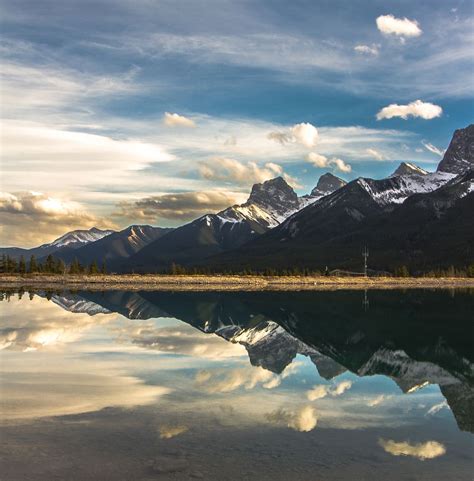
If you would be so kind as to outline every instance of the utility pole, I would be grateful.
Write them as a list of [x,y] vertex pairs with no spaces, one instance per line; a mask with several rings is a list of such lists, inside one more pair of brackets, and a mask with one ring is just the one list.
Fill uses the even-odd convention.
[[367,260],[369,256],[369,251],[366,245],[362,254],[362,255],[364,259],[364,276],[367,277]]

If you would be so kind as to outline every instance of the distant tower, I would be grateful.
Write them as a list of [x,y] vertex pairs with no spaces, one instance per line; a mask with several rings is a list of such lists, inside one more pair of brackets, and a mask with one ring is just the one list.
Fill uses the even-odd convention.
[[367,262],[369,255],[369,251],[366,245],[362,254],[362,255],[364,259],[364,276],[367,277]]

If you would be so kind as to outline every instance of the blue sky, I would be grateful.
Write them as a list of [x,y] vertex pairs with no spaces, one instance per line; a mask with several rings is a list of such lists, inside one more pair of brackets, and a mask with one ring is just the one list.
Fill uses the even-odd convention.
[[[472,122],[473,98],[473,1],[241,1],[61,0],[1,1],[2,56],[2,202],[0,214],[10,236],[1,243],[34,245],[68,229],[96,225],[120,227],[132,222],[174,226],[199,215],[244,200],[252,183],[283,174],[300,194],[310,191],[321,174],[329,170],[349,180],[359,176],[382,177],[393,171],[401,160],[416,162],[428,170],[434,170],[454,131]],[[155,198],[157,211],[145,213],[136,208],[137,200]],[[24,232],[33,221],[39,228],[33,233]]]

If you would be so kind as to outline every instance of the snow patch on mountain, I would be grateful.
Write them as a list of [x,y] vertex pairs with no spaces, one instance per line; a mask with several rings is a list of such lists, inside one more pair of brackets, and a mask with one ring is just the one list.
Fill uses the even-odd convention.
[[50,243],[42,245],[41,247],[49,247],[53,246],[58,248],[63,247],[70,247],[77,248],[89,243],[94,242],[103,238],[115,232],[112,230],[102,230],[94,227],[88,230],[78,230],[72,231],[67,233]]

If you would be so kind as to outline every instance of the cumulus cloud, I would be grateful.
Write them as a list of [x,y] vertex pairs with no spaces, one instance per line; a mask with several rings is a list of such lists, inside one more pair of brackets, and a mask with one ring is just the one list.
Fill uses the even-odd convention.
[[279,409],[267,414],[266,417],[269,422],[278,425],[285,425],[290,428],[302,432],[308,432],[312,430],[316,427],[318,419],[315,408],[309,405],[306,405],[299,409],[294,411]]
[[389,453],[395,456],[409,456],[417,458],[421,460],[432,459],[443,455],[446,453],[446,449],[444,445],[435,441],[429,441],[424,443],[412,444],[406,441],[400,442],[389,440],[379,439],[379,443],[387,453]]
[[402,38],[405,37],[417,37],[421,35],[422,31],[417,20],[411,20],[405,17],[403,18],[397,18],[390,14],[388,15],[382,15],[376,18],[376,22],[377,28],[384,34],[397,36]]
[[260,183],[278,176],[282,176],[289,184],[295,187],[299,186],[297,179],[285,173],[280,165],[273,162],[269,162],[261,166],[254,162],[242,162],[235,159],[221,157],[205,161],[201,161],[199,165],[199,174],[206,180],[233,182],[242,185],[251,185],[255,183]]
[[109,221],[101,219],[85,211],[83,207],[78,203],[37,192],[20,192],[12,193],[2,192],[0,196],[0,235],[2,245],[34,246],[46,242],[50,242],[67,231],[82,228],[101,227],[106,228],[115,226]]
[[316,386],[307,392],[307,397],[310,402],[315,400],[324,398],[329,395],[335,397],[341,395],[352,387],[352,382],[347,380],[341,382],[334,386],[328,385],[322,385]]
[[445,151],[445,150],[440,149],[432,144],[427,142],[422,142],[423,146],[429,151],[441,157],[444,155]]
[[181,127],[192,128],[196,127],[196,123],[191,119],[185,116],[180,115],[176,113],[165,112],[163,119],[164,124],[169,127]]
[[375,159],[380,161],[385,160],[386,157],[380,152],[377,150],[372,148],[368,148],[367,150],[366,148],[366,153],[371,157],[375,158]]
[[330,164],[334,166],[336,170],[338,170],[344,173],[348,173],[351,172],[352,168],[350,164],[345,163],[342,159],[337,158],[333,158],[330,160]]
[[310,152],[307,156],[307,161],[316,167],[321,168],[329,167],[328,166],[328,159],[326,156],[319,154],[315,152]]
[[267,138],[275,141],[283,145],[289,143],[298,143],[308,148],[311,148],[315,146],[318,140],[318,131],[316,127],[310,123],[300,123],[294,125],[287,130],[289,131],[273,131],[267,134]]
[[376,116],[377,120],[388,119],[395,117],[399,117],[406,120],[409,116],[422,118],[428,120],[438,117],[440,117],[443,111],[441,107],[437,105],[428,102],[424,102],[420,100],[417,100],[406,105],[391,104],[381,109]]
[[300,123],[295,125],[290,129],[297,142],[298,142],[305,146],[309,148],[313,147],[317,143],[318,137],[318,130],[312,124],[308,123]]
[[140,221],[153,222],[157,222],[161,219],[185,221],[194,219],[204,214],[217,212],[237,203],[244,200],[245,196],[237,193],[222,191],[210,191],[208,192],[189,192],[162,194],[160,195],[147,197],[133,201],[127,201],[119,203],[119,210],[113,215],[118,218],[133,219]]
[[368,45],[359,44],[354,47],[354,51],[358,53],[372,56],[376,56],[379,55],[379,45],[376,44]]
[[314,152],[310,152],[306,158],[309,163],[316,167],[321,168],[326,168],[331,167],[342,172],[346,173],[351,172],[351,165],[347,164],[341,159],[333,157],[334,158],[329,159],[325,156]]

